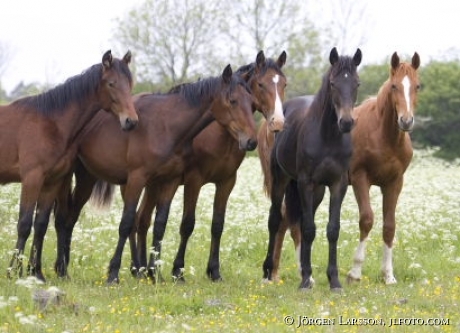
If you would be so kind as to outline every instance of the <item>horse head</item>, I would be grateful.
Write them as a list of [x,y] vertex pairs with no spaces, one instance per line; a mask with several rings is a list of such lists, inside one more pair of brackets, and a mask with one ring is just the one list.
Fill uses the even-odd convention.
[[131,94],[133,83],[132,76],[128,66],[131,60],[131,53],[128,51],[122,59],[113,58],[110,50],[103,55],[102,62],[102,74],[101,83],[98,90],[99,98],[102,103],[102,109],[112,112],[119,118],[122,129],[127,131],[132,129],[138,124],[138,116],[135,109]]
[[358,48],[353,57],[341,56],[340,57],[335,47],[331,50],[329,59],[332,66],[329,75],[329,82],[331,91],[332,101],[337,117],[338,126],[340,131],[344,133],[351,131],[354,125],[354,120],[352,116],[352,112],[357,98],[357,90],[359,86],[359,77],[357,73],[357,66],[361,63],[362,55],[361,50]]
[[282,102],[284,100],[285,88],[287,84],[285,76],[281,69],[286,64],[286,51],[282,52],[276,61],[266,58],[263,51],[259,51],[256,57],[254,68],[249,74],[248,83],[250,85],[254,100],[255,109],[261,111],[268,122],[268,129],[273,132],[277,132],[283,129],[284,125],[284,118]]
[[417,52],[414,53],[411,63],[400,62],[400,59],[396,52],[392,54],[391,63],[390,77],[391,91],[391,99],[397,114],[397,120],[399,128],[403,131],[412,131],[414,124],[414,114],[417,102],[418,92],[420,89],[420,84],[417,70],[420,65],[420,58]]

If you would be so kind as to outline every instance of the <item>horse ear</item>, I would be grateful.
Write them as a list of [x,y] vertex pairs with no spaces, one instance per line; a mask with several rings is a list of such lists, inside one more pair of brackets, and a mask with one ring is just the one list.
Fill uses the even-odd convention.
[[231,82],[232,74],[233,74],[232,69],[230,64],[228,64],[225,68],[222,74],[222,78],[224,82],[224,83],[229,84]]
[[415,52],[412,58],[412,66],[416,71],[419,68],[420,64],[420,58],[417,52]]
[[131,61],[132,56],[131,51],[128,50],[126,54],[124,56],[122,60],[127,64],[129,64]]
[[391,58],[391,65],[393,70],[396,70],[400,63],[400,60],[398,54],[397,56],[397,52],[394,52]]
[[109,69],[111,67],[113,59],[111,52],[111,50],[109,50],[105,52],[102,59],[102,63],[104,67],[104,68]]
[[263,51],[261,51],[263,50],[259,51],[256,57],[256,69],[257,69],[261,68],[265,66],[266,59]]
[[280,55],[277,61],[277,65],[281,68],[285,65],[287,56],[286,52],[283,49],[283,51]]
[[353,61],[355,65],[355,66],[359,66],[360,62],[361,64],[362,57],[362,53],[360,49],[358,48],[353,57]]
[[337,50],[335,46],[331,51],[330,54],[329,60],[330,60],[331,65],[334,65],[339,59],[339,55]]

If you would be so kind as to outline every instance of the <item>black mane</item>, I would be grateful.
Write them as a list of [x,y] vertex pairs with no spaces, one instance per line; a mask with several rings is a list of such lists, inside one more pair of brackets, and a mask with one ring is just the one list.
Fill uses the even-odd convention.
[[[80,74],[69,78],[63,83],[43,93],[36,95],[22,98],[16,101],[16,105],[35,108],[40,113],[46,115],[50,115],[64,111],[69,104],[75,102],[81,104],[86,100],[88,96],[95,94],[101,80],[103,71],[103,63],[92,66]],[[132,75],[126,63],[115,58],[112,63],[112,67],[127,77],[132,85]]]
[[[217,77],[212,77],[195,81],[197,82],[179,84],[171,88],[168,92],[168,94],[178,94],[185,98],[188,103],[193,107],[198,107],[212,98],[222,89],[222,77],[221,76]],[[248,84],[238,75],[234,73],[230,82],[230,87],[229,92],[231,92],[235,89],[238,84],[244,86],[247,91],[250,92]]]
[[[271,69],[275,70],[278,74],[284,77],[285,76],[281,69],[278,65],[277,62],[270,58],[265,59],[265,65],[261,70],[260,74],[263,76],[266,72],[267,70]],[[236,74],[240,75],[249,74],[249,76],[253,76],[256,67],[256,63],[255,62],[242,66],[237,69]]]

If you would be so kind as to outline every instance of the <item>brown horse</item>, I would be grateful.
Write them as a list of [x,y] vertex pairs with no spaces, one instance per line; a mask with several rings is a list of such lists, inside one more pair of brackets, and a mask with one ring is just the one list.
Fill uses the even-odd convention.
[[[14,269],[22,276],[22,258],[26,242],[31,232],[35,211],[37,211],[34,224],[36,238],[43,238],[50,212],[63,179],[70,171],[76,157],[75,143],[81,135],[82,128],[102,109],[109,111],[119,117],[118,127],[129,130],[135,127],[138,118],[131,98],[132,78],[128,65],[132,55],[128,52],[122,60],[113,58],[109,50],[103,55],[102,63],[94,65],[80,75],[74,76],[62,84],[44,93],[20,99],[8,105],[0,107],[0,183],[21,182],[21,193],[18,226],[18,238],[14,254],[8,270],[8,275],[12,276]],[[41,270],[40,257],[35,257],[41,250],[41,244],[34,243],[30,263],[37,277],[44,280]]]
[[[410,137],[408,133],[414,127],[414,114],[417,102],[417,96],[420,86],[417,69],[420,65],[420,59],[418,54],[414,53],[411,63],[400,62],[398,55],[394,53],[391,59],[391,66],[389,79],[382,85],[377,96],[364,101],[360,106],[355,108],[356,126],[352,132],[353,148],[353,153],[350,165],[349,177],[359,208],[360,242],[355,255],[353,267],[348,274],[348,282],[361,280],[362,266],[364,261],[366,241],[374,222],[374,216],[370,203],[369,193],[371,185],[380,186],[383,202],[383,233],[384,247],[382,267],[383,278],[386,284],[392,284],[397,283],[393,273],[392,250],[395,231],[395,212],[398,198],[403,186],[403,176],[411,160],[413,152]],[[285,218],[279,231],[275,248],[275,261],[274,265],[278,271],[280,254],[285,232],[289,227],[297,249],[300,242],[298,226],[289,223]],[[259,135],[259,145],[267,145],[268,141],[262,142],[263,137]],[[266,157],[261,158],[261,163],[266,164]]]
[[[208,183],[214,183],[216,187],[211,233],[211,247],[207,270],[207,274],[213,281],[221,279],[219,259],[220,241],[225,221],[226,206],[237,177],[237,171],[243,160],[245,152],[241,150],[233,137],[217,122],[213,122],[194,138],[192,153],[185,157],[186,161],[181,172],[159,182],[152,190],[145,193],[138,213],[137,248],[141,267],[147,267],[149,276],[155,280],[155,263],[161,256],[161,244],[165,231],[171,202],[179,185],[184,184],[184,206],[182,222],[180,227],[181,241],[172,272],[173,276],[184,282],[183,273],[185,252],[188,240],[192,233],[195,225],[195,210],[201,187]],[[282,52],[276,61],[266,58],[261,50],[256,57],[256,62],[242,67],[236,72],[247,80],[254,98],[253,110],[260,110],[267,121],[268,128],[272,131],[282,130],[284,121],[282,109],[286,79],[281,69],[286,61],[286,53]],[[151,256],[147,266],[146,240],[153,209],[157,208],[154,224]],[[136,256],[136,248],[132,245],[132,256]],[[131,243],[135,242],[134,233],[130,239]],[[131,271],[136,271],[134,266]]]
[[[191,141],[205,126],[215,119],[229,131],[238,142],[240,147],[246,150],[255,149],[257,143],[255,125],[252,115],[252,97],[248,85],[239,75],[233,74],[229,64],[220,77],[207,78],[194,83],[181,85],[166,94],[142,94],[134,100],[141,120],[138,127],[130,133],[122,133],[105,114],[99,113],[94,121],[86,128],[87,132],[79,147],[79,156],[84,166],[90,173],[81,168],[76,172],[77,180],[73,196],[74,200],[69,223],[61,223],[56,226],[58,234],[58,258],[56,266],[61,276],[66,273],[65,268],[69,253],[71,232],[80,212],[90,195],[97,178],[101,179],[110,183],[123,185],[122,194],[124,205],[122,218],[119,229],[119,239],[115,253],[110,263],[107,283],[118,282],[118,277],[124,245],[133,228],[137,205],[143,188],[148,193],[155,190],[152,185],[174,173],[184,155],[191,149]],[[116,140],[112,140],[112,133],[120,133]]]

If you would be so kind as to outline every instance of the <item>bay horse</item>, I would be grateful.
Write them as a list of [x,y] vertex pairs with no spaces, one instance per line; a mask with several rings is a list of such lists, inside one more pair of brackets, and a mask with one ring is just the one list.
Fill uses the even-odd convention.
[[[93,187],[98,179],[114,184],[122,185],[122,196],[124,204],[122,217],[119,228],[119,238],[115,253],[110,262],[107,283],[118,283],[123,248],[134,226],[136,211],[141,192],[145,187],[145,193],[156,190],[153,185],[170,174],[175,174],[175,168],[181,168],[182,155],[190,151],[192,139],[214,119],[226,128],[238,142],[241,149],[250,150],[256,147],[256,131],[252,111],[253,98],[248,85],[240,76],[235,74],[229,64],[223,71],[221,76],[204,79],[194,83],[183,84],[165,94],[149,94],[143,93],[135,97],[135,103],[140,119],[138,127],[130,133],[122,133],[105,114],[99,113],[94,121],[87,128],[87,132],[79,147],[79,157],[84,167],[76,171],[76,183],[70,215],[70,222],[56,226],[58,237],[58,255],[56,266],[59,275],[65,275],[70,249],[71,233],[81,210],[91,194]],[[113,132],[121,134],[113,140]]]
[[356,101],[359,82],[357,67],[361,62],[362,54],[359,48],[352,57],[339,55],[335,47],[330,52],[329,59],[331,66],[323,78],[321,86],[310,106],[300,99],[290,100],[284,103],[285,119],[286,119],[284,131],[276,134],[273,148],[270,155],[271,192],[270,194],[271,204],[268,221],[269,239],[267,254],[263,266],[264,279],[272,280],[273,258],[275,238],[282,220],[282,204],[284,198],[286,214],[290,220],[300,224],[301,236],[300,258],[301,266],[301,277],[300,290],[312,288],[311,248],[316,234],[315,213],[324,196],[326,185],[330,190],[329,219],[327,227],[327,236],[329,244],[329,257],[327,273],[331,290],[342,290],[338,276],[337,259],[337,243],[339,235],[341,205],[348,186],[348,168],[352,150],[351,137],[350,133],[354,125],[352,114],[353,108]]
[[[213,122],[194,138],[191,154],[185,157],[184,170],[172,178],[164,179],[153,188],[157,192],[147,191],[144,195],[138,212],[137,223],[137,248],[132,245],[132,256],[139,255],[139,260],[141,267],[147,268],[147,273],[155,282],[156,274],[155,262],[161,257],[161,245],[165,231],[171,203],[179,185],[184,185],[184,203],[183,214],[180,230],[181,239],[179,247],[173,266],[172,275],[181,282],[185,281],[183,274],[185,263],[185,255],[187,243],[194,229],[195,223],[195,212],[198,198],[202,186],[213,182],[216,186],[213,209],[210,253],[206,272],[208,277],[214,281],[221,280],[219,255],[220,249],[220,242],[225,222],[226,209],[228,200],[237,178],[237,171],[245,156],[245,152],[238,147],[237,141],[217,122]],[[253,111],[258,110],[264,115],[269,130],[275,132],[282,130],[284,121],[284,116],[282,110],[282,102],[286,85],[286,78],[282,70],[286,60],[286,52],[282,52],[276,61],[266,57],[261,50],[257,55],[255,62],[241,67],[236,72],[248,82],[254,98]],[[151,223],[152,211],[156,207],[157,211],[154,222],[152,245],[148,265],[147,262],[147,233]],[[130,238],[131,243],[136,243],[134,232]],[[136,272],[138,268],[131,266],[132,272]]]
[[[102,62],[89,68],[81,74],[68,79],[62,84],[44,93],[19,99],[8,105],[0,106],[0,184],[21,182],[21,189],[17,230],[18,234],[15,250],[8,269],[8,276],[12,277],[14,271],[22,275],[22,259],[26,242],[34,225],[35,232],[34,238],[44,237],[43,225],[47,225],[50,212],[63,179],[71,170],[76,154],[75,143],[81,134],[82,128],[102,109],[118,116],[117,125],[124,130],[131,130],[136,126],[138,119],[131,97],[133,82],[128,65],[131,59],[130,51],[120,60],[113,57],[110,50],[102,56]],[[41,252],[41,244],[34,243],[29,264],[34,267],[37,278],[44,280],[37,252]]]
[[[370,201],[369,192],[372,185],[380,187],[383,201],[383,238],[384,242],[382,268],[383,277],[386,284],[393,284],[397,282],[393,270],[392,250],[395,231],[395,214],[397,203],[403,184],[404,174],[412,158],[413,150],[409,133],[414,125],[414,118],[420,86],[420,82],[417,70],[420,65],[420,56],[415,52],[410,63],[402,62],[396,52],[391,57],[389,78],[380,88],[377,96],[368,99],[355,108],[356,126],[352,133],[353,153],[350,164],[349,177],[359,209],[360,242],[354,257],[354,264],[347,277],[347,282],[360,281],[362,274],[362,266],[365,256],[366,241],[374,223],[374,216]],[[299,228],[284,219],[277,238],[275,249],[274,268],[278,271],[280,255],[285,232],[289,227],[296,249],[300,243]],[[259,136],[259,146],[269,144],[267,140],[263,141],[263,137]],[[266,158],[261,158],[261,163],[266,164]]]

